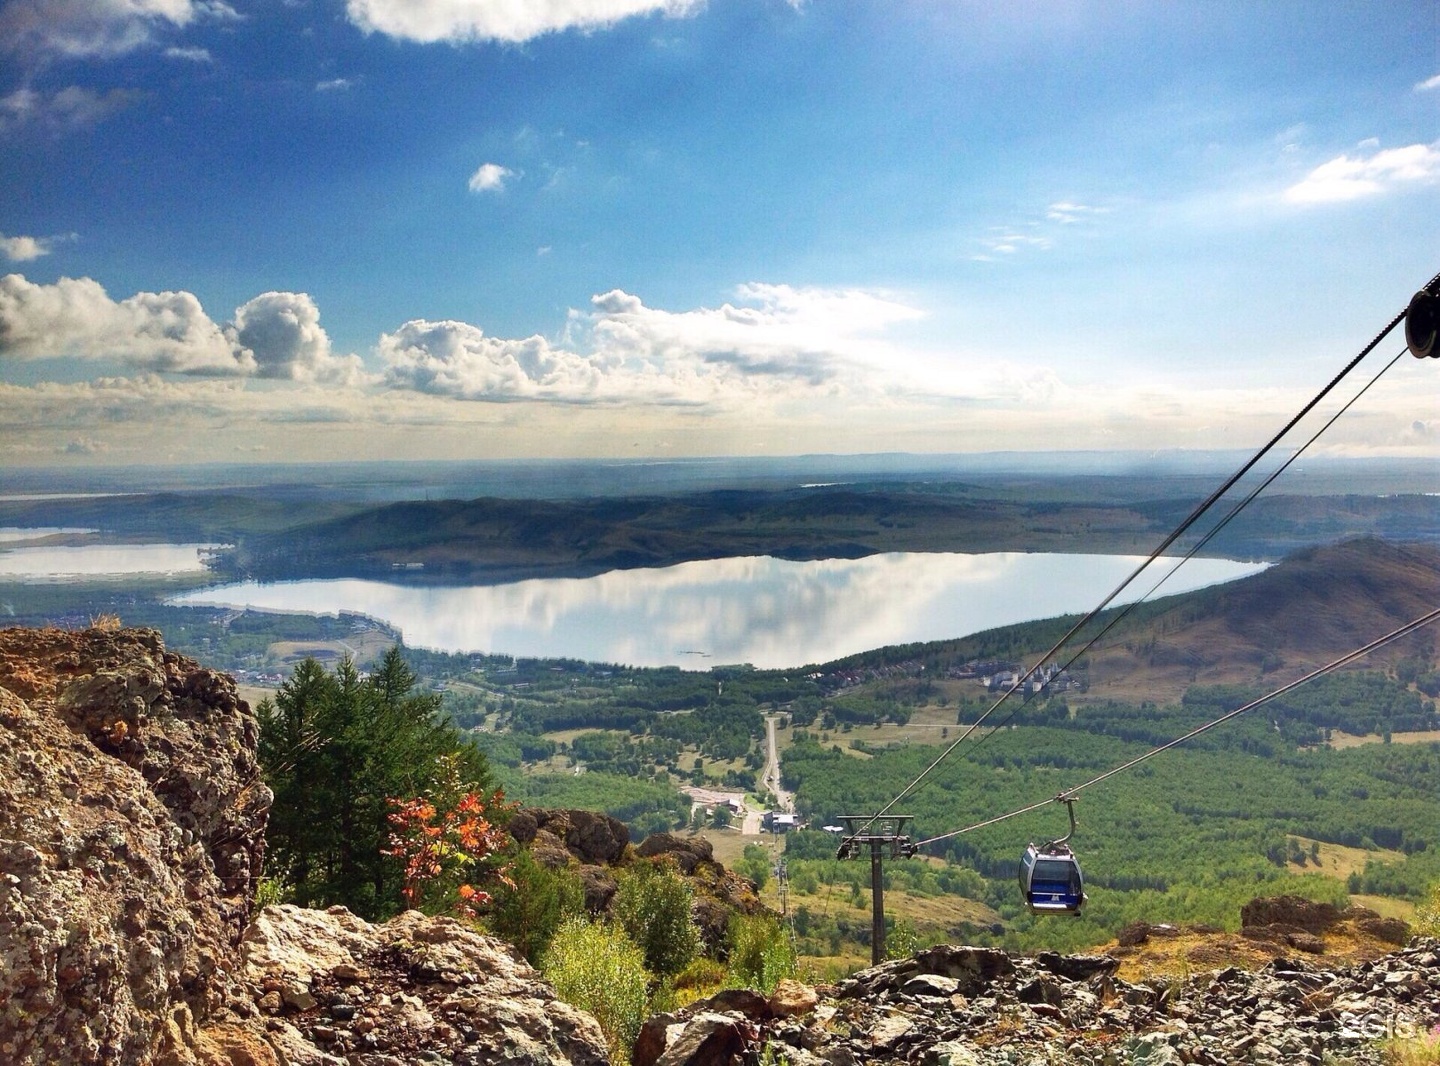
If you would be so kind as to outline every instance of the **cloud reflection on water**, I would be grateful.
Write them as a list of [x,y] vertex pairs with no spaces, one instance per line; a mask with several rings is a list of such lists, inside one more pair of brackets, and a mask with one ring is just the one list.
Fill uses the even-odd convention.
[[[352,579],[240,584],[201,590],[173,601],[320,613],[357,612],[398,625],[407,644],[450,651],[480,651],[539,657],[563,657],[646,666],[679,665],[695,668],[744,661],[766,669],[800,666],[890,644],[945,639],[1011,623],[1089,609],[1139,563],[1138,557],[1034,553],[891,553],[854,560],[787,561],[755,557],[689,562],[666,568],[614,571],[588,578],[532,580],[497,586],[421,588]],[[1252,574],[1266,564],[1196,558],[1161,590],[1171,594]]]

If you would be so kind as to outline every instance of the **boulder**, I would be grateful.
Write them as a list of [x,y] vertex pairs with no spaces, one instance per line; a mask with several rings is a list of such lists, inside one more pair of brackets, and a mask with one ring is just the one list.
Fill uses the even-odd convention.
[[[357,1061],[357,1057],[376,1053],[416,1055],[422,1052],[433,1061],[480,1064],[497,1061],[552,1066],[604,1066],[609,1058],[603,1035],[593,1017],[564,1003],[510,944],[478,933],[453,920],[409,911],[386,923],[373,926],[340,907],[318,912],[287,905],[267,907],[253,921],[243,944],[243,971],[289,1060],[296,1062]],[[280,1004],[260,1002],[270,989],[280,990]]]
[[201,1040],[203,1023],[243,997],[231,969],[260,871],[271,795],[261,781],[255,755],[258,725],[229,678],[167,651],[155,631],[92,628],[84,631],[0,629],[0,943],[0,1044],[6,1064],[193,1061],[216,1045],[237,1043],[227,1028]]
[[703,1011],[688,1019],[676,1038],[656,1061],[655,1066],[732,1066],[755,1037],[743,1021],[737,1017]]
[[646,837],[636,849],[636,855],[644,859],[667,854],[672,857],[681,873],[688,876],[693,874],[698,863],[714,863],[713,848],[709,840],[702,837],[687,839],[668,833],[655,833]]
[[815,989],[807,984],[791,979],[781,979],[766,1004],[768,1015],[777,1018],[788,1018],[807,1014],[818,1005],[819,997]]
[[515,812],[506,828],[514,839],[535,849],[552,850],[557,844],[582,864],[593,865],[612,865],[620,859],[629,843],[629,829],[622,821],[605,814],[582,810],[528,808]]
[[1241,908],[1241,925],[1242,933],[1248,929],[1278,927],[1301,930],[1314,934],[1321,934],[1335,924],[1340,918],[1340,910],[1331,904],[1315,902],[1295,895],[1256,898]]

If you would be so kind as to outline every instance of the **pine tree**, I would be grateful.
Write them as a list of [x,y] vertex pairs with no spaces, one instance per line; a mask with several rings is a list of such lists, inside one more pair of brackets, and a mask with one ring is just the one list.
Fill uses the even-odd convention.
[[384,854],[393,800],[420,796],[435,785],[440,756],[456,754],[463,789],[481,791],[490,785],[484,754],[466,741],[442,715],[439,694],[415,692],[418,679],[395,646],[369,677],[362,677],[348,656],[331,675],[312,659],[303,660],[276,694],[256,708],[260,724],[260,759],[267,783],[276,794],[267,835],[270,874],[283,882],[296,902],[309,906],[341,904],[369,919],[383,917],[401,909],[401,873],[395,859]]

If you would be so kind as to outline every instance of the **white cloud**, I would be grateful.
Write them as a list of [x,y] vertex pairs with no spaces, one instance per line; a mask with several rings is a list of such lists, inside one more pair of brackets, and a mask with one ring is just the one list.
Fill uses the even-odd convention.
[[242,358],[252,363],[257,377],[296,381],[316,381],[354,384],[364,377],[360,360],[355,355],[339,356],[333,353],[328,335],[319,323],[319,309],[307,293],[269,292],[258,296],[236,309],[233,321],[224,332]]
[[1058,201],[1049,205],[1046,211],[1046,216],[1048,220],[1064,224],[1073,224],[1091,218],[1096,215],[1109,213],[1110,209],[1105,207],[1099,207],[1067,201]]
[[214,61],[210,52],[202,47],[169,47],[164,50],[164,57],[198,63],[210,63]]
[[222,3],[197,3],[192,0],[13,0],[0,11],[0,49],[25,55],[54,54],[69,57],[105,57],[121,55],[151,43],[157,29],[182,28],[202,16],[234,17],[234,11]]
[[738,288],[740,303],[676,313],[645,307],[639,298],[617,290],[591,298],[596,312],[591,321],[594,347],[610,359],[642,366],[672,377],[678,372],[715,374],[723,370],[817,384],[842,376],[846,368],[865,362],[884,362],[884,352],[872,335],[893,324],[923,318],[923,313],[879,294],[860,290],[820,289],[753,283]]
[[196,296],[187,292],[140,293],[119,302],[112,300],[98,283],[88,278],[63,278],[51,285],[33,284],[17,273],[0,278],[0,358],[40,358],[64,356],[117,359],[146,369],[193,374],[240,374],[253,370],[253,360],[234,349],[218,325],[205,314]]
[[983,238],[981,242],[990,252],[1005,255],[1013,255],[1022,249],[1049,250],[1052,246],[1052,241],[1046,237],[1019,233],[1012,231],[1004,231],[995,235]]
[[698,8],[703,0],[347,0],[347,15],[361,30],[424,43],[488,41],[520,43],[548,33],[574,29],[586,30],[600,28],[630,17],[660,13],[670,16],[683,16]]
[[595,395],[601,371],[581,357],[553,346],[539,335],[517,341],[487,337],[480,328],[463,322],[412,320],[391,334],[383,334],[376,349],[388,365],[383,379],[388,386],[460,399],[501,401],[534,398],[575,402]]
[[0,358],[35,359],[66,357],[113,360],[143,370],[198,375],[250,376],[294,382],[357,384],[365,379],[359,357],[333,353],[329,337],[319,322],[319,311],[311,297],[304,293],[270,292],[256,297],[235,310],[234,321],[222,327],[208,316],[195,296],[187,292],[140,293],[120,301],[111,300],[99,283],[89,278],[62,278],[52,285],[32,283],[17,273],[0,278]]
[[61,450],[66,455],[80,455],[91,456],[106,453],[110,448],[105,442],[82,436],[68,441]]
[[355,84],[352,80],[344,78],[336,78],[317,82],[315,87],[317,91],[323,92],[344,91],[351,89]]
[[144,93],[131,89],[113,89],[103,94],[77,86],[68,86],[48,95],[28,88],[18,89],[0,98],[0,131],[29,124],[44,126],[53,129],[67,129],[91,126],[139,100]]
[[1432,90],[1440,88],[1440,74],[1437,74],[1415,85],[1415,91],[1419,92]]
[[616,289],[592,298],[590,312],[573,311],[560,345],[539,336],[516,340],[486,337],[478,327],[462,322],[409,321],[395,333],[382,335],[377,351],[387,364],[384,381],[391,387],[470,400],[500,401],[529,399],[571,403],[637,403],[669,405],[721,405],[767,397],[773,399],[825,392],[870,380],[875,367],[887,364],[888,347],[872,335],[892,324],[920,317],[921,312],[877,294],[852,290],[829,290],[753,284],[739,288],[739,303],[676,313],[646,307],[640,298]]
[[26,236],[14,236],[8,237],[0,232],[0,254],[13,262],[25,262],[50,254],[52,250],[52,239]]
[[1413,144],[1409,146],[1379,151],[1367,157],[1342,155],[1315,168],[1301,181],[1285,191],[1284,198],[1293,203],[1305,204],[1348,201],[1380,194],[1402,185],[1432,182],[1440,178],[1440,145]]
[[515,172],[510,169],[495,163],[488,162],[481,165],[471,176],[468,183],[468,188],[473,192],[503,192],[506,183],[510,178],[515,176]]

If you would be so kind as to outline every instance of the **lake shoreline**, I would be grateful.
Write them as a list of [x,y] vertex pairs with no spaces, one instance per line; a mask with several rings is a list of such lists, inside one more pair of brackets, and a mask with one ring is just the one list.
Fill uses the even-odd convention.
[[[352,614],[378,619],[403,633],[407,645],[455,653],[505,654],[529,658],[565,658],[656,667],[692,667],[699,663],[750,663],[760,668],[789,668],[798,664],[829,661],[877,647],[957,638],[987,629],[1087,610],[1139,565],[1145,556],[1026,552],[952,553],[891,552],[854,559],[789,560],[755,556],[689,561],[672,566],[613,570],[582,578],[532,578],[504,583],[422,584],[367,578],[323,578],[294,581],[253,581],[209,586],[168,599],[171,605],[331,615]],[[1268,563],[1196,558],[1159,592],[1169,595],[1242,578],[1264,569]],[[1135,598],[1153,588],[1162,569],[1136,585]]]

